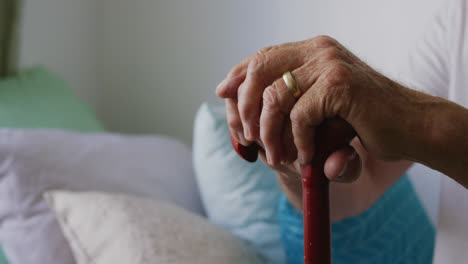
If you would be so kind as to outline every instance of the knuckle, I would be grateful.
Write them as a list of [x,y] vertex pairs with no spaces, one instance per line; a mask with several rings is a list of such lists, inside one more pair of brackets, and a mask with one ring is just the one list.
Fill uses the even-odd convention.
[[260,49],[254,54],[253,58],[249,64],[249,70],[252,72],[258,72],[263,71],[265,67],[264,67],[267,62],[269,54],[270,54],[272,50],[278,49],[281,47],[277,46],[271,46],[269,47],[265,47]]
[[322,89],[322,99],[321,106],[324,112],[331,114],[336,114],[340,113],[346,116],[349,111],[350,107],[350,103],[352,99],[352,75],[351,70],[347,64],[341,63],[335,63],[331,66],[330,66],[325,75],[325,85]]
[[329,36],[325,35],[321,35],[314,38],[313,39],[313,43],[316,48],[325,48],[329,47],[336,46],[338,42],[336,40]]
[[263,102],[265,110],[269,111],[277,108],[279,104],[279,95],[278,91],[277,84],[273,83],[272,86],[267,87],[264,91],[263,96]]
[[228,118],[227,122],[229,127],[235,130],[242,130],[242,123],[239,117],[238,116],[234,117]]
[[321,59],[327,61],[332,61],[337,60],[341,58],[340,50],[337,48],[333,46],[331,47],[325,48],[320,54]]
[[274,48],[272,47],[264,47],[257,51],[253,57],[253,58],[250,64],[249,63],[249,68],[250,68],[255,71],[256,70],[260,69],[265,62],[267,58],[267,54]]
[[291,123],[293,128],[302,128],[305,120],[304,119],[305,115],[303,111],[300,111],[295,108],[291,111],[290,116]]
[[346,64],[339,61],[332,61],[325,71],[324,76],[325,81],[328,87],[329,88],[349,84],[352,78],[351,70],[349,68]]
[[260,53],[257,53],[250,62],[248,66],[248,71],[253,73],[258,72],[263,68],[263,66],[265,59],[265,55],[261,55]]
[[257,51],[257,55],[264,55],[266,54],[273,49],[274,49],[274,46],[269,46],[271,47],[264,47],[260,49]]
[[243,67],[240,65],[236,65],[236,66],[232,68],[230,72],[228,73],[228,77],[230,78],[234,78],[242,74],[243,70]]

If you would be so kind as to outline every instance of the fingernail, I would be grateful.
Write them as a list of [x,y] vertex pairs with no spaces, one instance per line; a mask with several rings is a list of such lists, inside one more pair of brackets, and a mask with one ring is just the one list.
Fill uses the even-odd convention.
[[270,155],[270,164],[271,166],[275,166],[278,165],[278,161],[277,157],[275,158],[274,158],[275,156],[274,155]]
[[246,139],[251,140],[252,140],[251,135],[250,129],[246,127],[244,129],[244,134]]
[[239,132],[236,132],[236,135],[238,139],[240,144],[246,146],[247,142],[243,136],[243,134]]
[[266,153],[267,161],[269,165],[272,165],[272,160],[269,153],[267,151]]
[[345,174],[348,167],[351,161],[355,159],[357,155],[356,151],[354,151],[352,155],[348,158],[345,164],[345,165],[339,174],[338,173],[337,180],[342,179]]
[[299,152],[297,156],[297,158],[300,164],[303,165],[304,163],[304,157],[303,153]]

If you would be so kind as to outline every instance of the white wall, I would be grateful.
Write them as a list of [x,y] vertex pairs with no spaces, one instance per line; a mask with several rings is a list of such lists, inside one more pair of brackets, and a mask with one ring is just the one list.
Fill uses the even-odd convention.
[[263,46],[308,38],[320,34],[328,34],[334,36],[373,65],[387,72],[402,59],[407,47],[415,38],[414,32],[422,30],[424,24],[442,0],[402,0],[386,1],[364,0],[344,1],[340,0],[316,1],[245,0],[231,1],[207,0],[190,1],[150,0],[101,0],[101,17],[103,22],[100,55],[102,84],[100,114],[112,129],[129,132],[152,132],[173,135],[190,143],[194,113],[202,101],[216,101],[213,91],[216,85],[233,65]]
[[61,75],[71,86],[75,94],[87,102],[96,106],[98,102],[97,97],[100,91],[97,75],[97,53],[99,44],[97,40],[97,22],[99,18],[96,1],[92,0],[25,0],[21,27],[20,66],[25,67],[39,64],[43,64],[53,71]]
[[263,46],[308,38],[320,34],[328,34],[335,37],[373,65],[388,72],[401,60],[408,46],[415,38],[414,32],[420,31],[431,14],[442,0],[385,1],[367,0],[344,1],[340,0],[317,1],[243,0],[234,1],[200,0],[195,1],[169,0],[25,0],[20,60],[22,67],[42,63],[64,77],[71,85],[76,94],[94,106],[105,123],[112,129],[127,132],[161,133],[175,136],[190,143],[193,117],[195,111],[202,101],[218,102],[213,92],[216,85],[233,65]]
[[319,1],[242,0],[234,1],[200,0],[196,1],[144,0],[26,0],[21,35],[20,59],[22,67],[42,63],[63,76],[70,84],[76,94],[94,106],[105,123],[113,129],[126,132],[165,133],[190,142],[193,114],[202,101],[218,102],[214,95],[214,88],[232,66],[261,47],[277,43],[304,39],[320,34],[332,35],[375,66],[388,72],[401,60],[408,46],[415,38],[414,32],[421,30],[425,22],[441,0],[385,1],[365,0],[343,1],[339,0]]
[[194,114],[200,104],[206,100],[214,101],[214,88],[229,68],[243,57],[261,47],[270,43],[276,32],[275,26],[271,27],[271,20],[265,14],[279,12],[273,5],[265,5],[265,1],[224,1],[210,0],[188,1],[103,0],[103,36],[101,50],[103,85],[106,96],[104,107],[101,114],[112,128],[129,132],[153,132],[173,135],[190,143],[192,132],[192,125]]

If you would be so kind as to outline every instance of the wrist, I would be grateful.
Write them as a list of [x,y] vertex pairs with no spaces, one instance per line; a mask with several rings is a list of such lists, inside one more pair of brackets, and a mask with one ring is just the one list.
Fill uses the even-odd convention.
[[467,180],[463,179],[465,172],[465,164],[459,161],[468,156],[468,124],[468,110],[454,103],[439,97],[436,97],[421,93],[419,93],[417,102],[421,111],[421,117],[418,123],[420,133],[420,137],[415,142],[409,155],[410,159],[425,165],[441,172],[454,179],[465,186],[468,184]]
[[439,103],[439,98],[435,97],[404,87],[403,87],[406,100],[402,103],[405,107],[405,114],[402,118],[404,119],[401,126],[402,131],[403,147],[400,158],[421,163],[426,159],[425,156],[430,152],[429,148],[430,144],[429,142],[433,142],[435,122],[434,117],[435,108]]

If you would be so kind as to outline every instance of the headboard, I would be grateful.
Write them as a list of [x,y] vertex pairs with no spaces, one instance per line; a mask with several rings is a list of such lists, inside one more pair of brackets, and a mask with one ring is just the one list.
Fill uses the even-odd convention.
[[17,42],[18,38],[18,34],[17,29],[19,22],[19,13],[21,8],[21,4],[22,0],[0,0],[0,78],[3,78],[16,71],[16,68],[18,56]]

